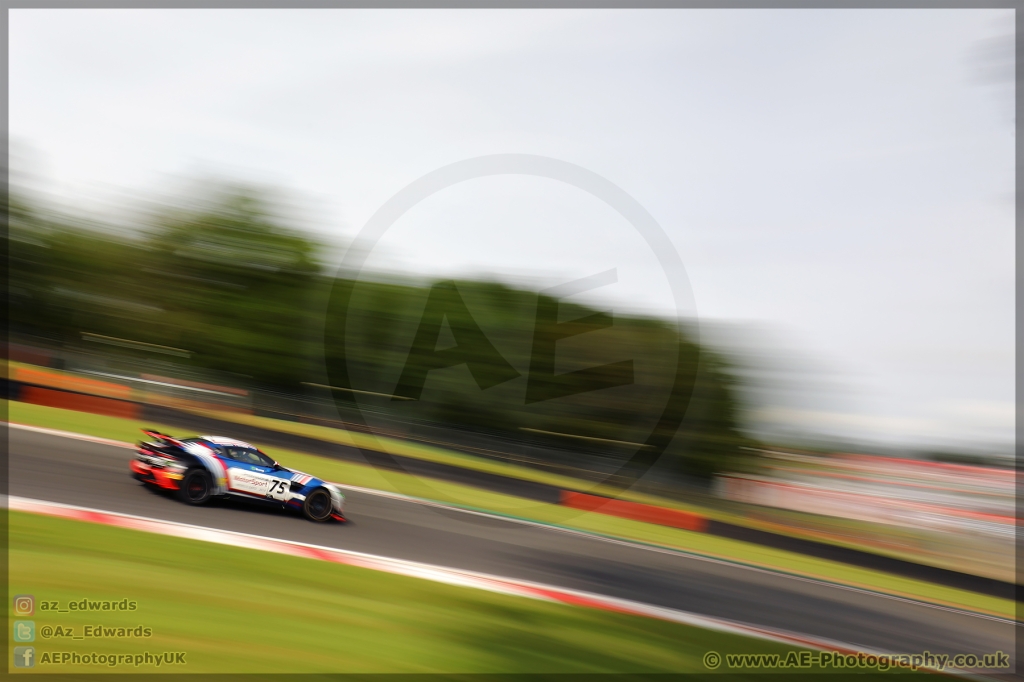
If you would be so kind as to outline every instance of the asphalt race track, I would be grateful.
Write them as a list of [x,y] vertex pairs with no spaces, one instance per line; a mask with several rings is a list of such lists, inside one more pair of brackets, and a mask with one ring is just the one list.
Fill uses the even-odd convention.
[[197,508],[186,506],[169,496],[151,492],[130,477],[128,467],[133,450],[11,428],[9,432],[10,495],[19,496],[317,544],[540,582],[830,639],[862,647],[895,653],[992,653],[998,650],[1014,655],[1014,623],[739,567],[494,518],[472,515],[374,495],[346,491],[348,524],[314,524],[296,515],[237,504],[218,504]]

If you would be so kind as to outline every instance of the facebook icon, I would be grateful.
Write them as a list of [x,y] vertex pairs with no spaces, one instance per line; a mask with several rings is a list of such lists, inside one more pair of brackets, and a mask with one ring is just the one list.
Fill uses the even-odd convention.
[[34,647],[14,647],[14,666],[21,668],[30,668],[34,666]]

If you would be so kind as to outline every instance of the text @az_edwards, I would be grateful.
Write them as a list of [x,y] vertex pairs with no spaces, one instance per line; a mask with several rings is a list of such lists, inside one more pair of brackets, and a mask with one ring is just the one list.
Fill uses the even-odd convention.
[[139,625],[133,627],[113,626],[101,624],[86,625],[77,630],[75,626],[61,625],[44,625],[39,629],[41,637],[45,639],[56,638],[84,639],[93,638],[121,638],[125,639],[136,638],[147,638],[152,636],[153,632],[151,627]]

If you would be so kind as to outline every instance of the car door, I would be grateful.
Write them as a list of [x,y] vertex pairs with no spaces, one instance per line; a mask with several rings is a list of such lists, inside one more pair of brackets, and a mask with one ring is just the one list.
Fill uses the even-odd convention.
[[274,471],[273,463],[252,449],[238,446],[220,446],[228,469],[228,482],[231,491],[245,496],[284,501],[288,488],[287,483],[281,482],[277,477],[272,475]]
[[290,498],[291,473],[278,468],[273,460],[258,450],[248,449],[246,455],[254,469],[267,476],[270,480],[270,485],[266,496],[283,504]]

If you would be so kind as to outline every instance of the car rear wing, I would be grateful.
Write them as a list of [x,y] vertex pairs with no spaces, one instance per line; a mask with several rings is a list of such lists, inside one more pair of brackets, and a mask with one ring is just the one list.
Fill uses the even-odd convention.
[[166,434],[164,434],[154,429],[142,429],[142,432],[151,438],[152,438],[160,442],[152,445],[170,445],[181,448],[185,445],[182,442]]

